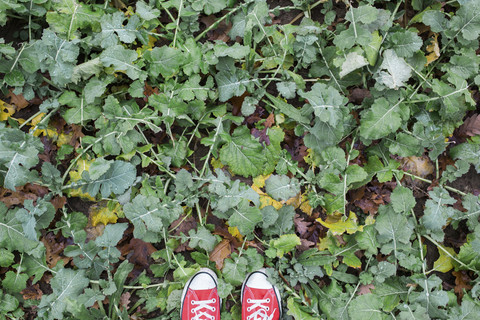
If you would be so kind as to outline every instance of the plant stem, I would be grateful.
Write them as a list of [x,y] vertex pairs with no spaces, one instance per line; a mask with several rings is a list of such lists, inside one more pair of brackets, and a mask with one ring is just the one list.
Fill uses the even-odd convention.
[[239,10],[249,4],[247,3],[245,3],[235,8],[220,18],[214,23],[207,28],[194,38],[195,42],[199,41],[206,34],[211,30],[215,28],[224,20]]
[[[428,179],[423,178],[408,172],[401,170],[396,169],[391,171],[395,171],[393,172],[404,174],[418,180],[431,184],[433,183],[433,181]],[[464,196],[468,195],[464,192],[452,187],[445,185],[440,185],[445,189],[461,195]]]

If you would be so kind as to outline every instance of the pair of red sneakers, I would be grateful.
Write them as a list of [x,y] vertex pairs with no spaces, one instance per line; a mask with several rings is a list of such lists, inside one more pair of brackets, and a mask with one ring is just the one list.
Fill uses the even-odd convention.
[[[192,277],[187,283],[183,291],[181,309],[181,320],[220,320],[220,310],[221,302],[217,292],[217,276],[211,269],[203,268]],[[242,312],[242,320],[279,320],[281,315],[281,303],[278,289],[269,282],[265,273],[265,268],[249,274],[243,283],[241,292]]]

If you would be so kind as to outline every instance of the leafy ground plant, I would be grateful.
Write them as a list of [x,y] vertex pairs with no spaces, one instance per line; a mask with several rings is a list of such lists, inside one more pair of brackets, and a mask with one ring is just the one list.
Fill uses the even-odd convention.
[[480,311],[480,198],[480,121],[478,115],[480,0],[371,1],[159,0],[142,1],[0,0],[0,282],[0,318],[12,319],[178,319],[181,293],[189,277],[204,266],[217,272],[224,319],[240,319],[239,293],[242,281],[248,273],[266,266],[269,278],[282,292],[285,319],[476,319]]

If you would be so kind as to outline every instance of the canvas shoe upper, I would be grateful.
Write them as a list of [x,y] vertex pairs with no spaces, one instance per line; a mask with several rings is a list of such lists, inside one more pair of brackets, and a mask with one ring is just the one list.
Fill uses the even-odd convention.
[[187,283],[182,293],[181,314],[181,320],[220,320],[220,308],[221,302],[217,290],[217,276],[211,269],[203,268],[192,277]]
[[279,320],[281,315],[281,303],[278,289],[269,282],[265,273],[265,268],[248,275],[242,286],[241,296],[242,306],[242,320]]

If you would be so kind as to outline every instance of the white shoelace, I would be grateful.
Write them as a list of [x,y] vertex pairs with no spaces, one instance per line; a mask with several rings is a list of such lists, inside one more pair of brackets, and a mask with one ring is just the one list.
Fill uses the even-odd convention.
[[191,320],[204,320],[206,319],[211,320],[215,320],[215,316],[213,316],[204,311],[199,311],[202,309],[207,309],[213,312],[215,312],[216,307],[209,305],[216,302],[216,298],[212,298],[214,299],[197,301],[193,300],[191,302],[192,305],[196,305],[196,307],[191,310],[191,312],[196,314],[195,315]]
[[269,311],[269,307],[263,304],[271,302],[269,298],[266,299],[261,299],[257,300],[253,299],[247,299],[247,304],[254,304],[251,306],[247,307],[247,311],[250,311],[257,308],[257,310],[252,314],[247,317],[247,320],[272,320],[276,310],[275,308],[269,316],[267,313]]

